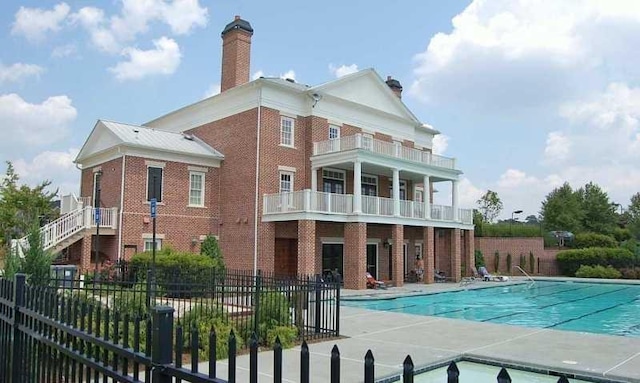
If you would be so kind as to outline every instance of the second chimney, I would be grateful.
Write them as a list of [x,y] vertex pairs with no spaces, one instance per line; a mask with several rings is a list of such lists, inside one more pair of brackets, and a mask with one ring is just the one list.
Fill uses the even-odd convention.
[[225,27],[221,34],[223,42],[221,82],[221,92],[243,84],[249,82],[250,76],[250,57],[251,39],[253,30],[249,22],[244,20],[239,16],[235,16],[235,19]]
[[387,76],[386,84],[388,85],[391,90],[395,93],[398,98],[401,98],[403,88],[398,80],[394,79],[391,76]]

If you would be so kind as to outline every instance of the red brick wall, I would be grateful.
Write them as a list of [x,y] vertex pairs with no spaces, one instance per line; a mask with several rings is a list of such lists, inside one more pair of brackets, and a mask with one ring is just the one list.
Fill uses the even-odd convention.
[[[476,250],[482,251],[485,261],[487,269],[491,272],[495,272],[494,261],[496,249],[500,255],[500,261],[499,272],[506,274],[510,274],[507,269],[506,257],[509,252],[512,256],[512,268],[519,264],[520,260],[520,254],[525,255],[527,264],[526,272],[529,272],[529,253],[533,252],[536,262],[535,273],[540,273],[546,275],[559,275],[555,260],[558,249],[545,249],[543,238],[539,237],[525,238],[516,237],[514,238],[490,237],[476,237],[474,241]],[[538,257],[540,260],[540,270],[538,270]],[[512,270],[512,273],[518,274],[520,273]]]
[[94,169],[100,167],[103,173],[101,180],[101,207],[120,207],[122,158],[118,158],[90,168],[83,169],[81,175],[81,184],[80,193],[82,197],[93,197],[94,183]]
[[248,82],[250,77],[250,58],[251,36],[247,31],[238,30],[232,30],[226,33],[223,39],[222,72],[221,81],[221,91],[223,91]]

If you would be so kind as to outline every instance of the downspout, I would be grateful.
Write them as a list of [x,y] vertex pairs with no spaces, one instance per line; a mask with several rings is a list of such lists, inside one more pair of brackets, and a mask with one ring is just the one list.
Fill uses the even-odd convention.
[[126,156],[124,153],[122,156],[121,187],[120,204],[120,209],[118,229],[118,261],[122,260],[122,231],[123,233],[122,227],[123,223],[124,195],[125,178],[126,160]]
[[258,212],[259,206],[259,181],[260,159],[260,143],[261,121],[261,108],[262,86],[260,86],[258,96],[257,136],[256,145],[255,189],[254,224],[254,253],[253,266],[254,276],[257,275],[258,269],[258,232],[259,216]]

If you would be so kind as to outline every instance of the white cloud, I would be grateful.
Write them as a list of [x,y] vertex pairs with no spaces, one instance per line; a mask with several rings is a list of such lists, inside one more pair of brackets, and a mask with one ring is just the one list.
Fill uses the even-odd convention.
[[555,164],[562,163],[569,155],[571,148],[571,142],[569,138],[565,136],[562,132],[556,131],[548,133],[546,142],[546,146],[544,152],[544,162],[551,164]]
[[449,137],[443,134],[439,134],[435,136],[434,135],[432,146],[432,152],[437,155],[442,155],[446,150],[448,146]]
[[29,8],[21,6],[15,15],[15,20],[12,26],[11,33],[14,35],[21,35],[31,41],[37,42],[42,40],[50,33],[59,31],[68,15],[70,10],[70,6],[63,2],[56,5],[50,10],[39,8]]
[[54,48],[51,54],[51,57],[56,58],[62,58],[76,56],[78,52],[75,44],[67,44],[59,46],[58,46]]
[[45,151],[38,154],[30,160],[22,158],[14,159],[13,164],[22,181],[31,185],[35,185],[45,180],[50,180],[52,189],[59,189],[59,195],[65,195],[73,192],[78,193],[78,188],[79,172],[76,168],[73,162],[79,151],[79,148],[71,148],[65,151]]
[[71,16],[72,22],[80,25],[90,33],[92,43],[99,49],[109,53],[117,53],[122,47],[131,42],[139,35],[148,32],[151,22],[159,22],[169,26],[173,34],[182,35],[190,33],[194,28],[206,26],[208,19],[208,9],[199,5],[199,0],[174,0],[170,1],[162,0],[121,0],[122,7],[118,13],[108,17],[102,9],[94,7],[83,7]]
[[[485,191],[473,185],[471,181],[468,178],[464,177],[460,179],[458,184],[459,202],[460,206],[464,208],[476,208],[476,202],[485,192]],[[450,205],[450,201],[445,201],[443,204]]]
[[261,77],[264,77],[264,72],[263,70],[259,70],[255,72],[254,73],[251,77],[253,81]]
[[532,184],[539,182],[535,177],[531,176],[527,176],[525,172],[517,169],[509,169],[501,175],[499,181],[498,179],[497,185],[502,188],[509,189],[527,187]]
[[44,68],[34,64],[15,63],[9,66],[6,66],[0,63],[0,84],[7,82],[18,82],[26,78],[31,77],[38,77],[44,72]]
[[449,33],[439,33],[432,37],[425,52],[415,55],[415,78],[411,88],[411,93],[426,101],[435,103],[456,102],[485,108],[489,106],[505,109],[546,105],[581,93],[599,79],[589,74],[602,70],[617,73],[640,73],[640,69],[631,63],[637,62],[637,52],[627,47],[637,46],[640,29],[640,3],[621,0],[604,1],[588,0],[570,2],[554,1],[504,0],[484,1],[476,0],[452,20],[453,30]]
[[348,65],[344,65],[344,64],[338,67],[334,66],[333,64],[329,64],[329,70],[332,74],[338,78],[358,71],[358,65],[354,63],[355,64]]
[[285,79],[290,79],[295,80],[296,78],[296,74],[294,70],[291,69],[289,70],[283,74],[280,75],[280,78]]
[[214,83],[216,84],[211,84],[207,90],[205,92],[203,96],[203,98],[208,98],[213,96],[219,94],[221,90],[221,85],[218,83]]
[[109,69],[119,81],[130,80],[137,80],[154,75],[169,75],[175,72],[179,65],[181,60],[181,53],[178,44],[172,39],[165,37],[153,41],[155,48],[148,50],[142,50],[134,48],[128,48],[123,51],[123,55],[128,56],[128,61],[120,62]]
[[30,148],[44,146],[67,137],[69,125],[76,119],[77,113],[70,98],[65,95],[50,97],[40,104],[29,103],[18,95],[10,94],[0,95],[0,134],[3,138],[0,142],[0,151],[7,154],[16,151],[24,151]]

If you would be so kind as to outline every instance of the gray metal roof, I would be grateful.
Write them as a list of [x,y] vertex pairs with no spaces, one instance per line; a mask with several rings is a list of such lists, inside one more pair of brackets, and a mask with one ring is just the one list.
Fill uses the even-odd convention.
[[145,127],[109,121],[101,120],[99,121],[120,139],[126,145],[134,146],[177,153],[223,159],[224,157],[221,153],[195,136],[152,129]]
[[231,22],[226,25],[221,34],[223,36],[228,32],[235,29],[240,29],[245,31],[251,34],[253,34],[253,29],[248,21],[242,19],[238,16],[237,15],[233,22]]

